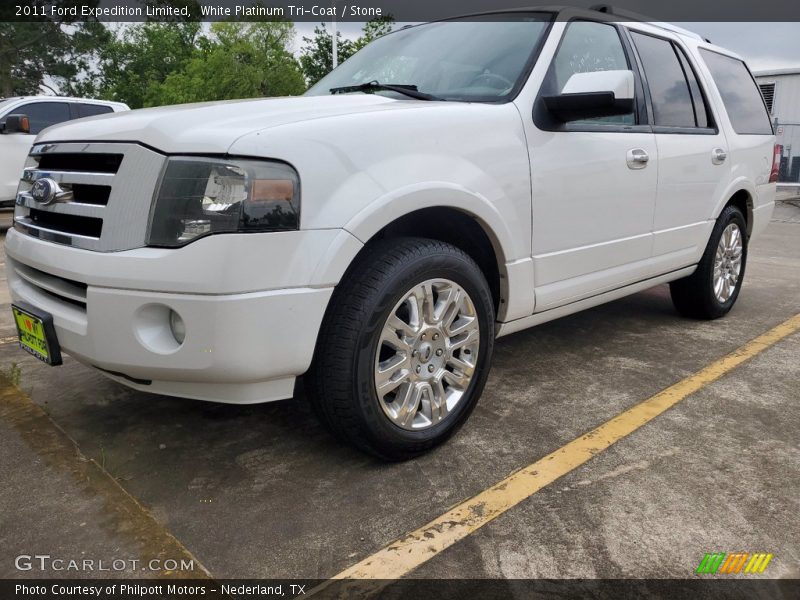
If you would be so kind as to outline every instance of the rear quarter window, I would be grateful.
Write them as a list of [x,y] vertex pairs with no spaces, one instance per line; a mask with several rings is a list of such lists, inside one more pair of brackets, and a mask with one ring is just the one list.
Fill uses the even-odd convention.
[[112,106],[103,105],[80,103],[75,103],[80,117],[85,117],[94,116],[102,114],[107,114],[113,112]]
[[773,129],[763,99],[755,81],[744,63],[740,60],[701,48],[700,53],[710,72],[720,93],[725,107],[735,132],[739,134],[772,135]]

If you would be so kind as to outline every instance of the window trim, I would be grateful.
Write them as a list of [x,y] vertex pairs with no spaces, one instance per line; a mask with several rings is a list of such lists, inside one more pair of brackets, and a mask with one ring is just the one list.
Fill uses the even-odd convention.
[[69,107],[71,119],[69,120],[74,120],[78,118],[82,118],[80,116],[78,107],[79,103],[75,102],[69,102]]
[[[633,59],[631,53],[631,49],[622,26],[616,22],[589,18],[581,16],[575,16],[566,21],[566,25],[540,85],[533,103],[532,112],[533,122],[539,130],[551,132],[600,132],[623,133],[651,133],[650,118],[644,99],[644,83]],[[606,25],[614,28],[619,38],[629,69],[633,72],[634,78],[635,98],[636,108],[634,112],[638,123],[631,125],[607,123],[553,123],[547,118],[548,112],[544,106],[543,93],[544,83],[549,76],[555,60],[563,44],[572,22],[586,22]]]
[[[691,55],[677,40],[637,29],[632,29],[625,27],[626,32],[629,37],[644,84],[651,124],[651,131],[655,134],[713,135],[719,135],[718,119],[708,99],[708,95],[703,86],[704,84],[697,75],[697,69],[689,57]],[[696,120],[696,108],[694,94],[686,74],[681,56],[678,52],[682,52],[684,58],[691,69],[696,80],[704,103],[706,107],[707,117],[711,119],[714,125],[710,127],[664,126],[655,124],[652,96],[641,56],[639,54],[632,36],[633,33],[652,37],[669,43],[682,70],[687,86]]]
[[[685,51],[675,43],[673,47],[677,55],[687,81],[693,105],[696,123],[699,123],[698,99],[697,96],[699,93],[699,101],[705,113],[705,121],[707,125],[703,127],[696,125],[699,128],[713,128],[708,125],[709,122],[716,123],[709,113],[709,104],[700,84],[696,71],[691,64]],[[693,89],[692,83],[689,79],[689,73],[691,73],[698,90]]]
[[[529,80],[533,70],[539,59],[546,43],[552,32],[553,24],[556,22],[558,14],[553,11],[544,10],[540,11],[530,11],[534,13],[545,14],[549,16],[541,36],[529,57],[513,88],[502,100],[496,101],[485,101],[486,104],[505,104],[515,101],[522,91]],[[527,15],[529,11],[520,11]]]

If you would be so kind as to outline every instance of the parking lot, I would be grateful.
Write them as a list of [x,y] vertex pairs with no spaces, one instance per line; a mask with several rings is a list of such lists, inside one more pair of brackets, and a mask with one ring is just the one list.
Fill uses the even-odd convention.
[[[767,232],[751,246],[744,287],[735,309],[723,320],[700,323],[676,315],[666,285],[501,339],[484,396],[469,422],[447,445],[414,461],[386,465],[338,443],[316,422],[300,390],[292,401],[241,407],[170,398],[129,390],[66,357],[64,366],[52,369],[22,352],[15,343],[4,274],[0,283],[0,446],[3,458],[0,462],[0,578],[60,576],[77,577],[82,574],[18,571],[14,557],[39,552],[61,557],[190,558],[197,562],[191,574],[168,569],[169,576],[232,578],[328,578],[369,559],[373,554],[498,482],[699,371],[800,313],[800,207],[780,203]],[[782,335],[715,379],[704,380],[668,409],[558,478],[486,520],[477,519],[454,544],[441,548],[434,542],[419,562],[400,575],[417,578],[692,578],[705,552],[770,552],[774,556],[764,577],[800,578],[800,385],[800,334],[784,328]]]

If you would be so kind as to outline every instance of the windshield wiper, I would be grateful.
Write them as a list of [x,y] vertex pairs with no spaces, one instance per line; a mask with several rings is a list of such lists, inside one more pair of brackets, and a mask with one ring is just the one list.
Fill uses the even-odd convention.
[[331,94],[355,92],[361,91],[365,92],[386,90],[395,92],[417,99],[431,101],[442,99],[433,95],[418,91],[417,86],[408,84],[383,84],[376,81],[371,81],[358,85],[329,88]]

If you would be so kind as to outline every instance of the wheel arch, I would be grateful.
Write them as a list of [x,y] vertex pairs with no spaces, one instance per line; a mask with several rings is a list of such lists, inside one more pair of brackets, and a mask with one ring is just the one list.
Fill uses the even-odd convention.
[[725,208],[730,205],[735,206],[741,210],[745,218],[747,233],[748,237],[751,235],[753,227],[753,220],[754,198],[756,194],[755,186],[745,179],[740,179],[730,186],[726,192],[722,197],[723,199],[716,208],[713,217],[716,220]]
[[[480,267],[489,284],[495,303],[498,320],[503,320],[507,304],[509,275],[506,263],[513,260],[514,242],[511,232],[496,209],[490,202],[464,190],[449,186],[441,186],[434,190],[430,188],[411,190],[389,196],[365,209],[348,222],[345,229],[365,244],[359,253],[369,252],[372,242],[389,237],[425,237],[450,243],[467,253]],[[357,262],[357,255],[350,264]]]

